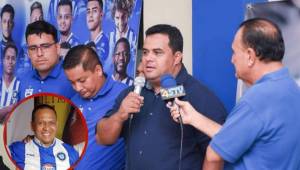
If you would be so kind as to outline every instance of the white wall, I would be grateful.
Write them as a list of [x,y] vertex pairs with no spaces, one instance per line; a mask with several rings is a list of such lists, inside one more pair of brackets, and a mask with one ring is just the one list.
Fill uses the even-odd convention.
[[183,34],[184,40],[184,49],[183,53],[184,53],[183,61],[189,73],[192,74],[192,0],[144,0],[144,30],[156,24],[168,24],[173,25],[179,28]]

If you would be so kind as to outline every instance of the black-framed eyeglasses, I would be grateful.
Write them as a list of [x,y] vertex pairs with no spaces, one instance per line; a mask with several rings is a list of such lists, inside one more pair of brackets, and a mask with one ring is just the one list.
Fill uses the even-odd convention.
[[33,45],[27,46],[29,52],[32,53],[37,53],[39,48],[40,48],[40,50],[44,52],[45,51],[46,51],[53,45],[57,43],[55,42],[51,43],[45,43],[38,45]]

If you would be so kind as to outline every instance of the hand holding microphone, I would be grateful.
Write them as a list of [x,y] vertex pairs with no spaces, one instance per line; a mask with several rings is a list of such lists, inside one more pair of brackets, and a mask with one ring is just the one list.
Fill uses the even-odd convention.
[[180,123],[180,121],[185,124],[191,124],[193,121],[194,113],[197,113],[195,109],[190,105],[190,103],[183,101],[181,101],[177,98],[180,97],[185,96],[185,91],[183,86],[181,85],[177,85],[177,84],[174,78],[170,74],[166,74],[161,77],[160,81],[162,89],[161,90],[161,95],[163,100],[168,100],[167,107],[170,108],[171,115],[176,122]]
[[[168,101],[167,107],[168,106],[169,106],[177,110],[179,110],[179,108],[178,107],[174,101],[174,99],[178,97],[185,96],[185,91],[183,86],[182,85],[178,85],[172,75],[168,74],[167,74],[160,76],[160,83],[161,87],[160,92],[162,99]],[[181,117],[179,112],[179,115],[175,121],[181,123],[182,123]]]
[[197,112],[189,102],[178,100],[180,99],[175,98],[175,101],[173,101],[177,104],[175,106],[170,103],[167,104],[167,107],[170,109],[171,115],[174,120],[174,121],[178,122],[178,118],[181,116],[183,124],[188,124],[193,125],[194,121],[196,120],[195,117],[196,116],[198,115]]
[[121,119],[124,121],[128,119],[129,116],[129,114],[132,119],[134,113],[136,113],[140,111],[140,108],[143,104],[143,100],[144,100],[143,96],[140,96],[141,91],[145,84],[145,79],[146,78],[138,76],[140,77],[136,77],[134,81],[134,87],[135,85],[134,91],[129,93],[123,100],[121,104],[118,112],[121,114]]

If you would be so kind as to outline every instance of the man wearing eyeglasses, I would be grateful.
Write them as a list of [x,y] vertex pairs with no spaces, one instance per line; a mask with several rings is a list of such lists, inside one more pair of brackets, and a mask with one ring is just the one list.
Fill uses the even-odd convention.
[[130,60],[130,46],[129,41],[125,38],[120,38],[117,42],[115,46],[114,51],[113,57],[114,71],[112,75],[113,80],[122,82],[123,83],[129,86],[131,86],[133,83],[133,78],[128,76],[127,71],[127,67]]
[[59,58],[60,45],[56,42],[58,42],[57,35],[57,31],[55,27],[47,22],[43,21],[36,21],[36,22],[29,24],[26,29],[26,33],[25,33],[28,51],[29,57],[33,66],[34,70],[30,70],[21,78],[20,93],[20,99],[27,97],[33,94],[44,92],[53,93],[64,96],[70,99],[75,93],[65,75],[62,68],[62,63]]

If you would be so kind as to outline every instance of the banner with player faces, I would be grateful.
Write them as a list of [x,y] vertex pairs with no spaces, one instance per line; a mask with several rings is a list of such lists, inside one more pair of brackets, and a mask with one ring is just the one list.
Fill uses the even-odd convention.
[[[33,69],[27,51],[25,32],[27,24],[31,23],[38,20],[44,20],[54,25],[58,31],[59,42],[61,46],[60,53],[62,60],[69,49],[74,46],[80,44],[87,44],[95,49],[107,75],[114,77],[114,74],[123,74],[132,80],[135,72],[135,67],[138,38],[142,4],[142,0],[103,0],[103,7],[98,12],[95,7],[99,6],[97,0],[88,4],[88,0],[2,0],[0,3],[0,9],[9,4],[14,8],[15,15],[10,25],[1,24],[1,45],[6,42],[5,37],[10,36],[13,42],[17,45],[18,51],[18,58],[15,70],[16,76],[21,75],[29,69]],[[132,81],[128,82],[124,81],[123,82],[131,85]],[[123,43],[117,42],[122,38]],[[2,74],[2,63],[0,64]],[[70,3],[72,7],[71,10]]]

